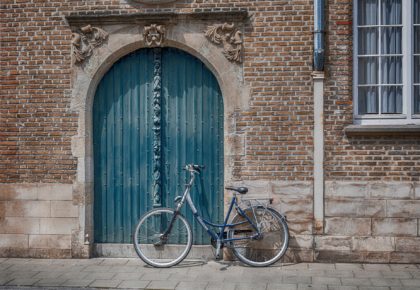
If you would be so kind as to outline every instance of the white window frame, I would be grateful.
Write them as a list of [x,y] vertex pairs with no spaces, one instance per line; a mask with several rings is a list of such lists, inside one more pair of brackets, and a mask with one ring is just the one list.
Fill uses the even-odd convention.
[[403,96],[403,110],[402,114],[358,114],[359,110],[358,105],[358,13],[358,0],[353,0],[353,7],[353,105],[354,109],[353,113],[354,117],[354,123],[358,125],[404,125],[413,124],[420,125],[420,114],[415,115],[413,106],[414,96],[414,87],[413,83],[414,65],[413,16],[413,0],[402,0],[402,26],[402,50]]

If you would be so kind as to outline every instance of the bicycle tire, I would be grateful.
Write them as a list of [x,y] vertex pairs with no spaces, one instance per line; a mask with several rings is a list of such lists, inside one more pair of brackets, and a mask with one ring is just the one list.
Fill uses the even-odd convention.
[[169,208],[157,208],[147,212],[140,218],[133,235],[133,244],[137,254],[146,263],[154,267],[162,268],[175,266],[183,260],[188,254],[192,246],[193,236],[190,224],[180,212],[176,217],[175,221],[166,241],[164,244],[156,245],[161,240],[160,238],[168,226],[174,215],[175,211]]
[[[289,235],[288,227],[284,217],[274,209],[261,206],[256,206],[254,209],[256,218],[261,225],[262,236],[257,239],[248,239],[229,242],[234,254],[239,260],[248,265],[256,267],[263,267],[271,265],[277,262],[285,253],[288,247]],[[256,231],[248,221],[243,224],[231,227],[228,231],[228,237],[229,239],[256,235]],[[238,213],[232,220],[232,224],[240,222],[247,221],[244,217]],[[244,210],[245,214],[252,220],[256,220],[251,207]]]

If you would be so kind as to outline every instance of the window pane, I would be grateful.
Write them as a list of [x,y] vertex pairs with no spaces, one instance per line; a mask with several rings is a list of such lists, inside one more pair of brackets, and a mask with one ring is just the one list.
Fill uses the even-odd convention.
[[377,114],[378,112],[378,87],[360,87],[358,91],[358,100],[359,114]]
[[420,0],[414,0],[414,10],[413,8],[414,14],[414,24],[420,24]]
[[381,24],[389,25],[394,24],[402,24],[402,9],[401,0],[381,0],[381,15]]
[[393,56],[389,57],[382,57],[381,67],[382,66],[381,72],[381,76],[382,84],[402,84],[402,57],[398,56]]
[[420,56],[414,56],[414,83],[419,84],[420,84]]
[[378,82],[378,58],[376,57],[359,57],[358,72],[358,83],[361,84],[377,84]]
[[384,27],[380,30],[382,30],[381,41],[381,53],[384,54],[400,54],[402,53],[402,49],[401,45],[402,41],[402,28],[400,27]]
[[358,37],[358,54],[361,55],[367,55],[378,54],[378,28],[359,28]]
[[402,86],[385,86],[381,88],[382,104],[382,113],[402,113]]
[[358,25],[374,25],[378,24],[378,0],[359,0],[358,3]]
[[414,105],[413,103],[414,109],[414,113],[416,114],[420,114],[420,85],[415,85],[414,88]]
[[414,53],[416,54],[420,54],[420,26],[415,26],[414,29]]

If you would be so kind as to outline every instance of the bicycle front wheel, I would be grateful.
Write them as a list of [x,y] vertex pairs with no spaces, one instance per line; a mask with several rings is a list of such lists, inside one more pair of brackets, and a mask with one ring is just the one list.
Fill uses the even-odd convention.
[[192,246],[192,242],[193,238],[191,228],[185,217],[180,214],[176,216],[171,228],[165,237],[163,237],[164,233],[168,230],[170,224],[173,219],[175,214],[174,210],[167,208],[158,208],[145,213],[140,219],[136,227],[133,235],[134,247],[139,257],[146,263],[155,267],[171,267],[181,262],[188,254]]
[[[232,224],[238,224],[231,227],[228,233],[228,238],[233,239],[238,239],[231,242],[232,251],[239,260],[251,266],[259,267],[268,266],[278,261],[286,252],[288,245],[289,236],[287,224],[282,216],[278,212],[271,208],[266,208],[262,206],[258,206],[253,208],[248,208],[244,211],[247,216],[260,230],[260,235],[256,236],[257,232],[246,219],[243,215],[238,214],[232,219]],[[250,237],[257,236],[254,238]]]

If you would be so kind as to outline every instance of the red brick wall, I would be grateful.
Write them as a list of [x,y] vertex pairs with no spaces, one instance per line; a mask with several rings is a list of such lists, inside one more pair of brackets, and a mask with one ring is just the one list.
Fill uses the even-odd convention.
[[244,42],[245,52],[243,64],[245,83],[251,87],[252,97],[249,112],[238,112],[236,127],[238,132],[246,136],[246,155],[236,160],[234,173],[237,179],[265,179],[310,180],[312,175],[312,99],[310,74],[312,69],[312,1],[180,1],[160,7],[120,1],[17,1],[4,0],[2,4],[2,67],[1,92],[2,128],[0,172],[0,182],[71,182],[75,177],[76,161],[71,154],[71,137],[77,133],[77,116],[69,110],[71,89],[71,32],[64,17],[70,13],[90,14],[95,13],[121,14],[139,12],[173,11],[182,12],[248,9],[251,16],[245,25]]
[[326,153],[325,172],[327,180],[368,181],[420,181],[420,139],[415,136],[398,137],[394,136],[348,137],[344,134],[344,127],[353,124],[352,75],[352,55],[353,51],[352,42],[353,35],[352,30],[352,0],[336,0],[328,2],[328,16],[326,79],[325,112],[325,149]]

